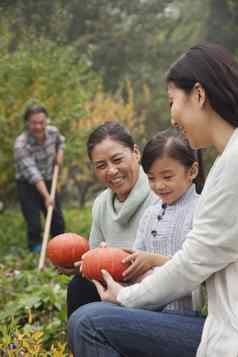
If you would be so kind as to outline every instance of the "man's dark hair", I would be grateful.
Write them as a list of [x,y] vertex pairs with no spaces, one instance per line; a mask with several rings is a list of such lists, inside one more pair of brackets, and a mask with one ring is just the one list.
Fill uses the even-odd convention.
[[23,118],[24,116],[24,122],[27,123],[27,122],[32,115],[36,114],[41,113],[45,114],[46,117],[48,117],[48,113],[46,109],[44,108],[46,107],[40,106],[30,106],[32,107],[28,107],[25,112]]

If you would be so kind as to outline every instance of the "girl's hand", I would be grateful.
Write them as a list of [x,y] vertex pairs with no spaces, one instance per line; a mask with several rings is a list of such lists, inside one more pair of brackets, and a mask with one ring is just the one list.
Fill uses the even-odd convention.
[[95,285],[102,301],[106,301],[111,302],[115,304],[118,304],[117,297],[121,289],[123,288],[119,283],[115,282],[111,275],[107,272],[107,271],[103,270],[102,271],[103,278],[106,284],[106,287],[103,286],[100,282],[93,280],[93,282]]
[[155,266],[154,261],[154,259],[155,255],[147,252],[141,251],[137,250],[139,251],[135,251],[127,257],[123,259],[122,263],[131,263],[131,264],[128,269],[123,272],[124,281],[134,281],[138,279],[138,277],[142,275],[153,267]]

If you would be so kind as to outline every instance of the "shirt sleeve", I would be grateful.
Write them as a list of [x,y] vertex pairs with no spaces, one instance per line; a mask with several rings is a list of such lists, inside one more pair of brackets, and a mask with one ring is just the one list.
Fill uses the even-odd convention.
[[238,259],[238,243],[237,239],[238,225],[238,212],[237,208],[238,196],[238,185],[237,180],[232,179],[237,171],[237,165],[229,165],[230,169],[224,166],[222,178],[211,184],[205,195],[201,194],[201,208],[195,214],[193,228],[188,234],[182,249],[174,255],[174,257],[158,270],[138,284],[122,289],[118,296],[118,301],[123,305],[130,307],[141,307],[150,309],[157,305],[162,306],[190,293],[213,274],[223,269]]
[[38,169],[34,159],[29,153],[29,151],[24,147],[17,147],[16,145],[15,150],[15,159],[21,173],[24,178],[27,182],[35,184],[37,182],[41,180],[43,180],[43,178],[39,170]]

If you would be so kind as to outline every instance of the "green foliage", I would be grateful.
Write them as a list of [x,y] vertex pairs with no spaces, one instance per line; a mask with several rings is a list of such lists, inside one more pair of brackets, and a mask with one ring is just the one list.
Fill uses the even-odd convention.
[[[191,4],[190,0],[158,0],[143,1],[131,0],[130,2],[123,0],[114,1],[108,0],[97,1],[93,0],[81,1],[74,0],[70,1],[52,0],[49,5],[45,0],[38,1],[36,6],[34,0],[29,0],[25,3],[21,0],[14,0],[15,6],[8,6],[7,11],[11,13],[14,31],[12,42],[21,43],[24,37],[24,29],[33,33],[38,36],[53,39],[61,44],[67,43],[75,46],[80,54],[89,57],[96,72],[102,74],[104,85],[107,91],[114,92],[127,80],[131,80],[135,89],[136,102],[140,104],[143,99],[141,92],[144,84],[148,85],[152,90],[153,100],[151,107],[151,113],[146,125],[151,128],[148,132],[153,132],[158,129],[161,124],[168,123],[168,110],[164,111],[165,96],[164,79],[164,73],[170,63],[186,48],[204,39],[206,35],[206,24],[208,21],[210,0],[205,0]],[[59,31],[59,22],[61,26]]]
[[237,29],[238,17],[238,2],[235,0],[210,0],[209,3],[208,17],[206,25],[206,29],[207,33],[206,37],[206,41],[220,43],[232,52],[236,52],[238,47]]
[[[15,41],[22,41],[23,27],[39,36],[43,36],[61,42],[73,43],[77,45],[80,52],[91,56],[94,68],[102,73],[106,88],[117,90],[120,81],[131,79],[134,83],[145,83],[158,86],[158,77],[153,74],[162,73],[168,64],[168,59],[171,61],[177,53],[198,40],[203,34],[205,29],[203,25],[206,20],[208,12],[209,0],[192,3],[188,0],[159,0],[141,1],[133,0],[129,2],[124,0],[113,1],[109,0],[103,0],[99,2],[95,0],[80,1],[74,0],[70,1],[52,0],[50,4],[43,0],[36,5],[34,0],[29,0],[25,3],[21,0],[15,0],[15,7],[7,6],[11,11],[15,28]],[[59,22],[61,25],[61,31],[57,31]]]
[[2,28],[0,26],[1,36],[4,39],[3,44],[0,48],[0,81],[5,85],[0,87],[0,122],[1,130],[0,139],[1,143],[0,166],[0,190],[4,190],[5,194],[13,189],[14,166],[13,149],[15,138],[23,128],[22,114],[28,105],[34,103],[40,103],[48,109],[50,116],[50,123],[57,126],[61,132],[67,134],[67,139],[70,144],[66,146],[66,162],[70,162],[77,157],[78,150],[80,150],[82,144],[78,138],[78,133],[75,129],[76,123],[80,121],[84,113],[83,104],[91,98],[92,98],[100,84],[100,77],[93,72],[88,61],[83,56],[79,56],[74,47],[66,46],[59,46],[52,41],[41,38],[37,39],[30,35],[31,39],[29,47],[22,42],[13,53],[9,51],[9,47],[11,35],[8,29],[8,25],[1,24]]
[[67,351],[67,347],[65,343],[58,342],[54,345],[55,344],[51,345],[49,352],[44,348],[43,343],[43,332],[35,330],[31,331],[22,332],[19,326],[13,319],[8,325],[3,326],[1,333],[0,351],[1,355],[11,357],[17,357],[21,356],[32,357],[38,357],[42,356],[47,357],[62,357],[73,356]]
[[[7,254],[18,255],[22,256],[22,249],[26,249],[26,239],[25,224],[22,217],[19,212],[8,210],[0,214],[0,243],[1,245],[0,256],[4,256]],[[31,266],[31,260],[28,265]],[[14,264],[18,264],[15,261]]]
[[[1,46],[0,51],[0,79],[3,84],[0,90],[0,123],[1,129],[0,138],[1,142],[0,159],[0,199],[14,192],[14,170],[13,147],[15,138],[22,128],[22,114],[27,104],[40,101],[49,111],[52,124],[56,124],[67,138],[65,169],[63,173],[63,187],[71,189],[75,182],[81,182],[75,189],[80,198],[80,205],[84,204],[85,194],[94,183],[94,178],[85,181],[82,177],[87,163],[85,149],[86,134],[82,129],[89,115],[85,104],[94,100],[99,88],[108,98],[121,90],[119,102],[127,99],[126,82],[131,81],[134,92],[134,106],[136,115],[147,109],[144,141],[156,131],[169,126],[169,114],[164,74],[170,64],[187,48],[199,42],[210,40],[223,43],[233,51],[237,52],[237,41],[236,30],[238,14],[238,6],[235,0],[205,0],[193,3],[189,0],[131,1],[91,0],[86,1],[44,0],[14,0],[1,2],[0,9],[3,15],[0,21]],[[147,85],[151,94],[149,106],[145,108],[145,96],[143,88]],[[209,154],[206,159],[206,166],[210,166],[211,160]],[[104,82],[104,90],[100,83]]]
[[[4,271],[5,264],[1,271],[1,306],[0,321],[5,324],[10,322],[13,317],[16,322],[22,326],[24,331],[34,331],[39,330],[44,333],[44,342],[47,343],[53,340],[65,340],[65,334],[66,310],[65,312],[66,286],[67,280],[65,276],[62,276],[50,268],[43,272],[39,272],[35,269],[29,270],[22,270]],[[32,262],[37,266],[36,257],[32,257]],[[11,259],[10,256],[6,256],[8,262]]]
[[116,91],[123,80],[131,80],[139,92],[144,83],[155,89],[154,93],[160,93],[162,76],[170,63],[185,49],[192,45],[205,40],[220,42],[227,46],[234,52],[237,47],[237,29],[238,7],[236,0],[205,0],[192,2],[188,0],[158,0],[143,1],[131,0],[130,2],[123,0],[112,1],[108,0],[67,1],[63,0],[40,0],[36,2],[32,0],[12,0],[11,2],[1,1],[2,11],[11,23],[12,34],[11,47],[15,47],[26,40],[25,32],[34,34],[37,38],[42,37],[53,40],[62,46],[66,43],[76,46],[79,53],[91,58],[93,67],[96,71],[101,73],[107,89]]
[[[37,271],[39,254],[29,253],[25,246],[25,230],[20,212],[10,212],[6,211],[0,217],[0,225],[5,228],[1,230],[0,236],[1,252],[0,279],[0,356],[2,351],[7,351],[9,356],[18,356],[18,352],[24,350],[27,356],[45,356],[52,356],[59,357],[68,356],[66,344],[66,287],[70,278],[64,275],[58,274],[49,262],[44,271]],[[86,237],[88,236],[90,227],[91,216],[90,207],[83,210],[68,210],[65,212],[67,231],[79,233]],[[19,350],[8,351],[10,345],[15,344]]]

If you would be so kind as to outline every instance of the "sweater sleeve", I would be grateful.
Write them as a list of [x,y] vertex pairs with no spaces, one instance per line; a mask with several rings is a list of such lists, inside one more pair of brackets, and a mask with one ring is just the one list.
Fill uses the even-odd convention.
[[156,306],[162,306],[190,293],[202,282],[207,279],[213,274],[223,269],[231,263],[238,260],[238,242],[237,238],[238,226],[238,212],[237,208],[238,200],[238,183],[235,179],[238,167],[238,164],[232,165],[228,163],[229,169],[227,166],[223,168],[223,173],[219,179],[211,181],[206,193],[200,197],[199,208],[194,218],[194,223],[193,228],[188,234],[182,249],[174,255],[174,257],[158,270],[138,284],[122,289],[118,296],[118,301],[122,304],[129,307],[142,307],[150,309]]
[[95,201],[92,210],[92,224],[89,238],[89,242],[90,248],[95,248],[99,246],[101,242],[105,241],[103,233],[100,227],[99,221],[100,205],[100,201],[99,203],[100,195]]

